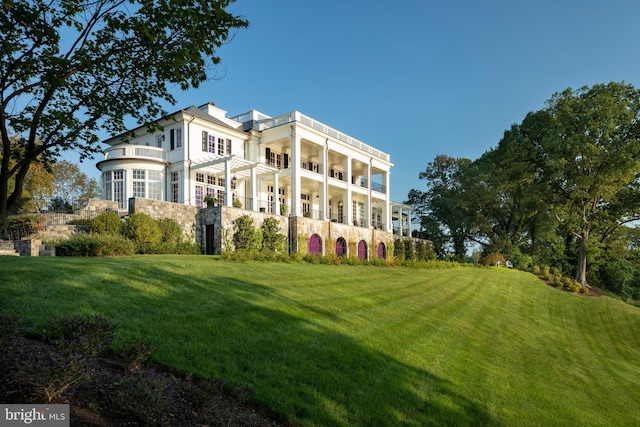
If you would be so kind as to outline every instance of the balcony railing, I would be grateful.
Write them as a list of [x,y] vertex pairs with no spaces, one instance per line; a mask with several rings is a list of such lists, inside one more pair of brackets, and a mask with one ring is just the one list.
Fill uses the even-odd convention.
[[110,148],[105,151],[105,160],[109,160],[119,158],[141,158],[158,160],[162,161],[166,161],[166,152],[162,148],[146,146],[137,146],[118,146]]
[[299,112],[295,111],[281,116],[265,119],[254,123],[254,128],[260,131],[296,121],[300,122],[329,136],[383,160],[387,161],[391,160],[389,154],[385,153],[370,146],[360,141],[334,129]]
[[312,160],[308,159],[301,159],[301,162],[300,167],[305,170],[307,170],[321,174],[325,173],[324,172],[324,168],[322,164]]

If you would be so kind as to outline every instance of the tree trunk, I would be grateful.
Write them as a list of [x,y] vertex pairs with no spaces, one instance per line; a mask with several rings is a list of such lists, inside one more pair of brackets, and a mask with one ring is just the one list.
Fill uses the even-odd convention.
[[581,285],[585,287],[589,287],[586,276],[587,266],[587,253],[589,233],[588,231],[583,231],[579,239],[578,257],[577,262],[576,274],[575,278]]

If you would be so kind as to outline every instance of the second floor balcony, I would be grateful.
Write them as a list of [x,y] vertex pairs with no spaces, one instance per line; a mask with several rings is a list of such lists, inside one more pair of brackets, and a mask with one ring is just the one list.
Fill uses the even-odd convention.
[[131,159],[140,159],[153,160],[165,162],[167,161],[167,154],[165,150],[157,147],[134,145],[118,146],[110,147],[105,152],[105,160],[122,159],[128,158]]

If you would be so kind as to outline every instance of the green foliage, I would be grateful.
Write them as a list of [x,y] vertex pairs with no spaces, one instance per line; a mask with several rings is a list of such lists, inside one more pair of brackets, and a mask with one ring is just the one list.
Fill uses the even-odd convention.
[[[81,160],[101,150],[98,130],[103,129],[112,135],[126,131],[125,118],[130,117],[137,123],[148,123],[166,114],[161,105],[174,103],[173,88],[187,89],[197,86],[211,77],[208,73],[220,60],[215,51],[230,38],[235,29],[248,26],[248,22],[227,12],[228,1],[196,0],[189,2],[189,7],[179,7],[174,3],[130,1],[128,7],[90,2],[54,2],[34,0],[29,2],[5,1],[0,21],[0,31],[5,48],[0,52],[0,81],[7,82],[3,87],[3,99],[14,101],[5,103],[0,125],[5,158],[16,162],[9,167],[8,161],[0,170],[0,187],[7,188],[10,181],[15,183],[12,193],[2,192],[0,203],[0,227],[4,226],[8,213],[16,212],[23,198],[24,173],[35,161],[51,165],[61,151],[75,150],[80,153]],[[10,135],[19,135],[13,142]]]
[[503,267],[506,263],[506,259],[502,254],[498,253],[490,253],[485,257],[483,261],[482,261],[484,265],[489,265],[493,266],[498,265],[503,265]]
[[107,256],[130,255],[135,254],[135,246],[133,242],[120,235],[108,234],[92,234],[78,233],[69,238],[55,243],[56,251],[56,255],[61,256],[73,256],[92,257]]
[[405,253],[405,248],[403,240],[397,239],[394,241],[393,250],[393,254],[395,259],[401,261],[405,259],[406,251]]
[[162,232],[158,222],[149,215],[144,213],[137,212],[128,216],[125,221],[123,227],[123,235],[135,243],[136,253],[152,253],[153,248],[157,246],[162,240]]
[[603,287],[625,298],[640,299],[640,265],[629,260],[621,259],[607,263],[601,267],[600,279]]
[[276,218],[272,217],[265,218],[261,227],[262,233],[262,248],[265,250],[283,254],[287,252],[287,236],[280,233],[280,223]]
[[36,215],[24,214],[19,215],[13,215],[8,218],[7,225],[7,229],[12,240],[19,240],[29,236],[41,230],[43,227],[41,223],[41,217]]
[[237,218],[233,221],[235,230],[233,237],[233,243],[236,250],[243,250],[256,251],[260,249],[261,245],[261,235],[256,230],[254,226],[254,222],[250,215],[245,214]]
[[91,227],[92,232],[102,234],[121,234],[123,226],[122,221],[118,214],[115,212],[106,211],[99,214],[92,220]]
[[160,229],[161,235],[161,242],[176,245],[182,241],[183,237],[183,233],[181,228],[177,221],[173,219],[169,218],[161,218],[156,220]]
[[412,239],[405,239],[404,242],[404,259],[409,261],[417,259],[416,258],[414,244]]
[[[584,286],[589,279],[596,282],[602,265],[610,260],[630,259],[625,242],[617,241],[620,227],[640,215],[640,186],[637,179],[640,166],[640,91],[628,84],[612,82],[576,89],[570,88],[552,95],[544,109],[527,114],[521,122],[506,130],[497,147],[486,152],[474,162],[462,162],[446,156],[437,156],[419,176],[427,183],[427,191],[411,190],[409,200],[423,232],[428,232],[438,239],[438,230],[444,230],[450,238],[448,242],[456,245],[455,237],[488,242],[484,251],[505,254],[519,268],[527,268],[535,263],[555,265],[562,271],[575,271],[579,282]],[[465,247],[458,241],[459,249]]]

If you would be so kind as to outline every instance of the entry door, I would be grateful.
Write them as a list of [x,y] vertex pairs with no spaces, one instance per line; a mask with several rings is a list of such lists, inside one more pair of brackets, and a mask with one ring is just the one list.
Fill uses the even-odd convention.
[[215,252],[215,237],[214,239],[215,234],[214,225],[206,225],[205,249],[205,253],[208,255],[213,255]]

